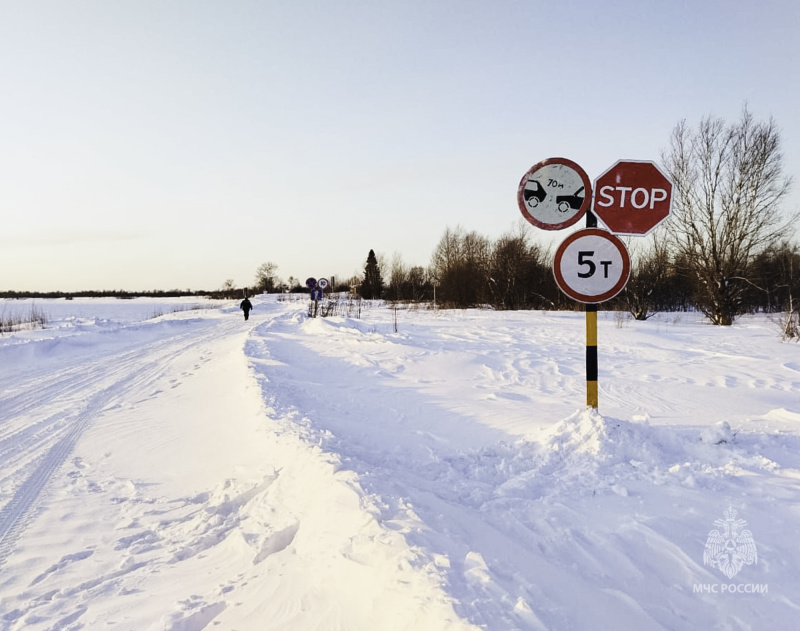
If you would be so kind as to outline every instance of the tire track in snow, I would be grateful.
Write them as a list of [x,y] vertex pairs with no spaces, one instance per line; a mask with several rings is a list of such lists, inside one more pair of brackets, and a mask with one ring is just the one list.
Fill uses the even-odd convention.
[[[53,373],[37,375],[24,384],[21,392],[3,399],[4,416],[15,416],[23,414],[39,406],[43,400],[52,400],[80,390],[91,385],[101,376],[107,373],[108,366],[104,363],[99,365],[81,365],[80,368],[72,367]],[[30,397],[30,391],[35,388],[37,397]],[[81,371],[76,375],[77,370]]]
[[17,538],[24,530],[32,514],[32,510],[39,496],[52,475],[63,463],[72,451],[76,442],[99,411],[103,409],[113,397],[116,387],[112,387],[104,390],[95,395],[64,437],[59,440],[41,459],[40,463],[32,474],[24,481],[10,501],[0,511],[0,568],[4,564],[10,553]]
[[[21,445],[31,447],[26,461],[35,463],[33,470],[17,488],[10,500],[0,511],[0,568],[4,565],[19,538],[34,515],[37,502],[52,476],[66,460],[78,441],[97,415],[131,390],[154,380],[163,372],[164,366],[192,346],[204,342],[202,336],[198,339],[197,332],[192,326],[190,331],[155,341],[131,351],[110,355],[97,362],[88,362],[60,371],[41,386],[42,375],[32,377],[22,392],[13,396],[15,411],[29,414],[41,406],[45,406],[60,398],[73,411],[78,403],[78,413],[54,444],[50,441],[32,441],[31,426],[44,432],[49,418],[5,436],[0,443],[4,453]],[[56,422],[61,422],[65,415],[59,414]],[[80,398],[87,390],[94,393]],[[25,403],[26,398],[34,403]]]

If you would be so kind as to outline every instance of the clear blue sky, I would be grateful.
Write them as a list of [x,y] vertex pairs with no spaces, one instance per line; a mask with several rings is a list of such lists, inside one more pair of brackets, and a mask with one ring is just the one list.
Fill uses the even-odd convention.
[[[460,226],[494,238],[513,228],[521,216],[516,204],[516,186],[531,164],[561,155],[579,163],[593,179],[620,158],[658,160],[676,123],[685,118],[693,126],[706,114],[737,120],[745,103],[759,121],[773,116],[781,128],[787,175],[800,176],[800,4],[797,0],[545,1],[484,0],[202,1],[195,0],[75,1],[0,0],[0,289],[35,290],[217,288],[230,277],[240,286],[251,284],[258,264],[273,261],[281,278],[361,274],[369,248],[390,258],[397,251],[408,265],[426,265],[445,228]],[[791,211],[800,207],[799,176],[787,205]]]

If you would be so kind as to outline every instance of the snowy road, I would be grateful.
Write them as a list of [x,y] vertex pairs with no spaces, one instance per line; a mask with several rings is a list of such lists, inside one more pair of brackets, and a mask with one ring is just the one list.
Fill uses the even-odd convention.
[[354,476],[339,469],[332,456],[302,441],[290,421],[268,420],[260,390],[242,350],[252,325],[270,320],[262,311],[246,325],[231,311],[180,315],[150,323],[13,344],[3,348],[5,377],[2,403],[0,494],[0,629],[120,628],[125,629],[203,629],[213,621],[224,628],[285,629],[390,628],[399,615],[417,628],[465,628],[438,584],[437,573],[411,566],[416,557],[400,534],[384,530],[371,515]]
[[[594,629],[599,616],[617,629],[793,629],[800,585],[800,366],[796,345],[781,344],[766,322],[723,329],[690,322],[601,323],[601,414],[579,410],[583,389],[580,314],[461,312],[406,312],[395,332],[391,310],[374,308],[359,318],[307,319],[302,305],[261,299],[246,324],[235,308],[176,312],[153,319],[63,320],[62,325],[0,339],[0,629],[246,630],[347,629]],[[730,505],[746,519],[759,545],[759,560],[731,579],[703,563],[705,538]],[[717,595],[713,585],[759,585],[760,593]]]
[[[115,339],[113,344],[93,343],[90,352],[68,353],[66,366],[53,361],[46,348],[27,348],[11,349],[8,366],[23,366],[24,373],[18,376],[13,390],[7,390],[3,403],[4,422],[0,439],[0,459],[6,473],[11,470],[15,479],[23,481],[0,513],[0,567],[4,563],[17,537],[30,517],[33,508],[51,477],[73,451],[78,441],[102,410],[121,404],[130,393],[146,391],[168,370],[171,363],[197,342],[197,330],[175,332],[169,327],[162,327],[151,341],[148,335],[137,335],[128,345]],[[24,365],[15,360],[13,351],[26,355]],[[54,346],[46,341],[43,346]]]

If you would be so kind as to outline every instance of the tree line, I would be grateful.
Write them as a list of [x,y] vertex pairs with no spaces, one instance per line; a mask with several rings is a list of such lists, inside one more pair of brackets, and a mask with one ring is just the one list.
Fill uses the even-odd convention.
[[167,298],[186,297],[206,297],[210,298],[219,297],[221,290],[194,290],[188,289],[154,290],[132,291],[117,289],[115,290],[82,290],[69,292],[61,291],[16,291],[12,290],[6,291],[0,291],[0,298],[7,299],[62,299],[85,298],[106,298],[129,299],[140,297]]
[[[401,301],[436,301],[443,307],[463,308],[485,306],[501,310],[528,309],[571,309],[580,307],[559,290],[552,272],[552,251],[535,242],[529,230],[521,228],[494,241],[476,232],[457,227],[446,229],[434,251],[430,267],[407,267],[397,255],[388,269],[378,268],[378,280],[369,280],[366,272],[359,288],[362,297]],[[797,310],[800,293],[800,246],[785,240],[754,256],[748,265],[725,285],[719,286],[697,275],[697,264],[681,253],[672,251],[656,238],[649,237],[647,242],[636,243],[634,238],[624,239],[631,255],[631,275],[625,288],[617,297],[603,304],[603,308],[629,311],[634,318],[644,320],[657,312],[699,310],[717,324],[729,324],[736,316],[753,312],[778,313]]]

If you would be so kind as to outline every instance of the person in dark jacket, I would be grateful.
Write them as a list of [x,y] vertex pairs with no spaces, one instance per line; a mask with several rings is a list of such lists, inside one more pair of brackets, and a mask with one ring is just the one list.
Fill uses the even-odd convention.
[[247,321],[249,317],[249,313],[253,306],[246,296],[240,305],[240,309],[244,311],[244,320]]

